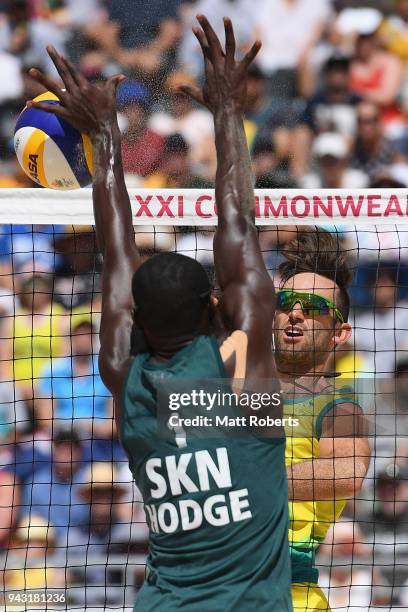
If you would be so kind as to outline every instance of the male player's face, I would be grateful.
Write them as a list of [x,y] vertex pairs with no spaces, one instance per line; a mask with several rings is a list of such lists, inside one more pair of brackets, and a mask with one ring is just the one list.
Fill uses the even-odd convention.
[[[328,314],[317,314],[311,316],[303,312],[301,305],[297,302],[290,311],[276,310],[274,330],[275,349],[278,362],[292,364],[307,365],[311,368],[324,364],[328,357],[328,353],[333,349],[336,344],[343,344],[350,336],[350,326],[346,324],[341,324],[332,311]],[[302,293],[315,293],[337,304],[337,288],[334,282],[329,279],[313,273],[299,273],[292,278],[280,289],[288,289]]]

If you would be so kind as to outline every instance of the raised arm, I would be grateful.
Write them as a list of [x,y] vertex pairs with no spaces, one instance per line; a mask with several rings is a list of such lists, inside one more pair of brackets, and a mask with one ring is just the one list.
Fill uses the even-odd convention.
[[246,141],[242,114],[246,96],[247,70],[260,48],[258,41],[240,62],[235,61],[235,40],[231,22],[228,18],[224,19],[226,41],[225,54],[213,29],[205,17],[197,16],[201,27],[193,30],[202,48],[205,64],[205,83],[203,88],[182,87],[183,91],[210,109],[214,117],[217,156],[216,195],[218,211],[218,225],[214,242],[214,254],[217,277],[222,290],[221,306],[224,323],[228,331],[242,330],[248,334],[248,365],[253,375],[271,377],[271,339],[274,310],[274,286],[265,266],[259,244],[255,221],[255,201],[250,159]]
[[32,76],[60,99],[61,105],[52,105],[40,102],[27,102],[30,106],[50,112],[67,121],[81,132],[89,135],[92,144],[94,169],[93,184],[93,202],[98,245],[103,256],[101,342],[100,359],[101,374],[104,382],[117,400],[120,396],[123,382],[129,364],[131,335],[133,320],[133,303],[131,287],[132,277],[141,262],[134,238],[130,201],[125,185],[121,154],[121,141],[116,112],[116,89],[124,76],[113,77],[101,85],[92,84],[79,73],[69,60],[58,54],[52,46],[48,51],[65,86],[65,91],[53,80],[34,68],[31,72]]

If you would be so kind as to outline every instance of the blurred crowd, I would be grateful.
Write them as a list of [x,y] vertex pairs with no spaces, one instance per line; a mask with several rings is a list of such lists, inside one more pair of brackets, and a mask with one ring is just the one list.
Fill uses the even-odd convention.
[[[212,188],[216,162],[212,116],[178,91],[179,85],[202,83],[203,67],[197,42],[191,32],[195,14],[205,13],[222,36],[222,16],[229,15],[234,23],[239,51],[243,54],[256,37],[264,44],[249,74],[245,126],[257,188],[408,188],[408,0],[361,1],[305,0],[0,0],[0,187],[35,187],[18,166],[13,146],[14,124],[26,101],[43,92],[27,71],[34,66],[58,78],[44,48],[49,43],[68,56],[90,80],[101,80],[120,72],[129,77],[118,90],[118,116],[123,138],[123,159],[128,187]],[[146,554],[147,534],[142,507],[115,430],[112,401],[100,377],[97,360],[100,301],[100,263],[92,228],[2,225],[0,233],[0,552],[8,551],[6,568],[0,578],[10,588],[88,584],[87,599],[95,603],[117,602],[124,578],[105,570],[110,555]],[[394,601],[408,606],[408,562],[397,576],[380,571],[379,566],[397,564],[397,555],[408,555],[408,442],[405,435],[408,407],[408,232],[403,226],[356,229],[343,224],[332,228],[348,250],[355,277],[351,291],[354,340],[337,357],[334,368],[346,378],[380,379],[368,403],[376,406],[374,457],[361,499],[349,504],[345,519],[334,529],[319,555],[322,564],[333,568],[321,578],[330,595],[333,610],[371,600],[380,605]],[[212,275],[212,229],[137,227],[136,238],[143,255],[172,249],[198,258]],[[260,241],[269,268],[275,277],[283,248],[299,230],[291,226],[260,230]],[[143,567],[134,569],[133,584],[136,590],[144,574]],[[81,589],[72,590],[73,601],[81,602]],[[101,563],[85,562],[93,554]]]

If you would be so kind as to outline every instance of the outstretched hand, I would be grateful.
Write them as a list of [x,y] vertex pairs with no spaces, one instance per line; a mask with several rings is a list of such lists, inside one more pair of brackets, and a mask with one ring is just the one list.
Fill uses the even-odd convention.
[[206,17],[198,14],[197,19],[200,24],[201,28],[196,27],[192,29],[201,47],[204,56],[205,74],[205,82],[202,88],[185,85],[178,89],[206,107],[213,113],[231,103],[237,111],[242,112],[245,105],[247,86],[247,74],[248,68],[261,48],[261,42],[257,40],[241,61],[235,60],[236,43],[232,23],[229,18],[224,18],[225,38],[225,53],[215,32]]
[[92,84],[80,73],[68,59],[58,53],[53,46],[48,46],[47,51],[55,66],[65,86],[63,91],[56,81],[36,69],[31,69],[30,74],[33,78],[59,98],[60,105],[43,102],[28,101],[26,106],[50,112],[64,119],[81,132],[91,135],[97,133],[103,126],[116,120],[116,91],[118,84],[126,78],[122,75],[114,76],[101,85]]

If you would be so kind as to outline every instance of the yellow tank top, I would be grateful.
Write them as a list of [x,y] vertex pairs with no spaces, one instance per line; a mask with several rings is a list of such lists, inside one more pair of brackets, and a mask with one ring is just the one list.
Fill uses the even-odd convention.
[[33,316],[22,310],[16,312],[13,322],[13,360],[11,364],[13,380],[21,382],[29,383],[38,378],[43,367],[49,362],[51,358],[61,356],[63,352],[63,320],[68,316],[62,306],[58,304],[51,304],[47,310],[42,313]]
[[[292,582],[318,582],[318,572],[314,565],[315,552],[317,548],[325,538],[330,527],[340,516],[347,502],[343,500],[315,501],[305,502],[289,502],[289,542],[291,550],[292,572]],[[286,427],[286,466],[319,457],[319,440],[321,435],[322,423],[324,417],[335,405],[343,403],[357,403],[353,390],[347,387],[343,387],[304,397],[300,397],[284,401],[284,415],[287,419],[290,416],[299,420],[299,427]]]

